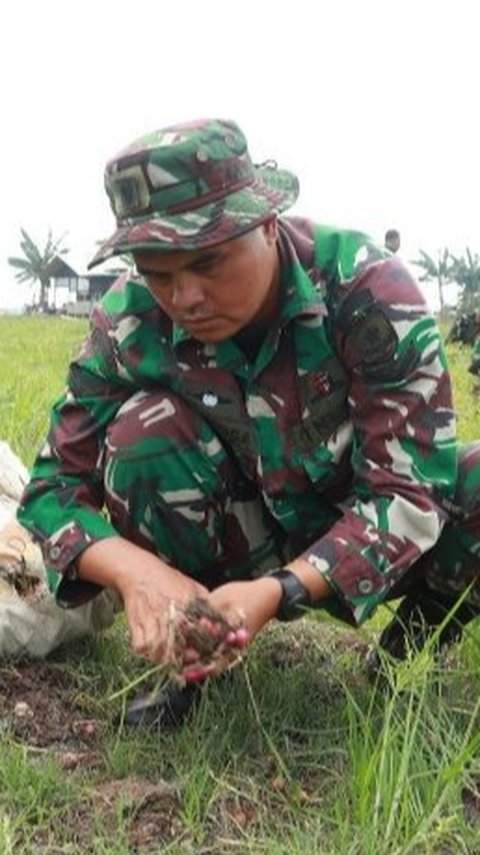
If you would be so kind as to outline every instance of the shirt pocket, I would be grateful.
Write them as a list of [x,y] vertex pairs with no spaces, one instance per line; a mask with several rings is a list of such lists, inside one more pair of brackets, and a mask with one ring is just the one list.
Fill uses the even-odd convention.
[[334,476],[336,466],[351,441],[352,431],[347,404],[348,386],[342,377],[333,377],[325,372],[305,374],[300,380],[300,389],[303,407],[301,421],[293,427],[292,436],[296,459],[311,481],[316,486],[329,483]]

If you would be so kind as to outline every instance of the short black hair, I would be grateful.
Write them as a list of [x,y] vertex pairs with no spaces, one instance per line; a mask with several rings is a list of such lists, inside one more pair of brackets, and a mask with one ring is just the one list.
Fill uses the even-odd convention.
[[385,233],[385,241],[390,240],[388,239],[396,238],[400,239],[400,232],[396,229],[390,228],[392,229],[388,229]]

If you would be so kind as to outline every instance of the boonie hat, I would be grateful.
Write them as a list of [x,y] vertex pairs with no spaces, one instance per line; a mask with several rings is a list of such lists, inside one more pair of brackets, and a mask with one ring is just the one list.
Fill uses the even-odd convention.
[[178,249],[198,249],[227,241],[258,226],[273,213],[281,213],[296,201],[299,191],[298,180],[291,172],[278,169],[274,161],[255,166],[249,155],[246,138],[237,124],[230,120],[208,119],[168,127],[143,136],[108,162],[105,173],[105,186],[117,223],[117,230],[101,247],[88,266],[92,267],[113,256],[139,249],[171,250]]

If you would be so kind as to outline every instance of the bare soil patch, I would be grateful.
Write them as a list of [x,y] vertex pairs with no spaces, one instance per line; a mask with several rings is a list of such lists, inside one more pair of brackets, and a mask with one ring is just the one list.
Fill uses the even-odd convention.
[[3,729],[9,729],[15,738],[28,746],[72,751],[91,750],[105,733],[106,726],[104,721],[86,715],[87,700],[71,672],[57,663],[31,662],[0,668],[0,713]]
[[38,853],[63,851],[62,846],[77,846],[78,850],[87,853],[95,851],[95,837],[100,834],[115,839],[120,835],[128,842],[129,851],[138,852],[158,851],[161,845],[184,836],[184,829],[179,816],[181,804],[180,793],[174,785],[163,781],[154,782],[140,777],[98,779],[106,770],[104,755],[104,739],[108,729],[108,719],[91,715],[91,700],[79,685],[72,670],[58,663],[44,662],[29,662],[0,668],[0,726],[5,736],[30,748],[35,762],[53,756],[64,770],[73,774],[83,770],[92,770],[93,777],[87,794],[74,805],[63,809],[60,816],[52,817],[52,826],[38,829],[29,840]]
[[[31,751],[31,763],[39,764],[53,756],[71,780],[79,798],[62,800],[44,823],[17,831],[19,850],[24,843],[40,855],[66,852],[92,854],[98,850],[99,841],[111,840],[131,853],[157,852],[173,843],[176,851],[190,852],[196,844],[183,818],[184,784],[144,777],[141,771],[114,778],[108,759],[112,735],[111,716],[115,713],[104,703],[94,675],[88,675],[73,662],[41,661],[10,664],[0,667],[0,732],[7,743],[11,739]],[[319,667],[308,694],[331,700],[342,688],[335,668],[343,653],[363,659],[365,644],[355,633],[319,633],[318,628],[305,622],[303,627],[275,627],[262,638],[262,660],[284,678],[314,657]],[[268,783],[249,793],[240,788],[238,792],[229,787],[218,793],[206,814],[201,852],[221,855],[242,851],[242,840],[263,835],[263,823],[274,814],[282,822],[282,813],[291,797],[289,784],[280,777],[275,765]],[[310,802],[311,794],[319,794],[320,784],[312,770],[296,783],[295,801]],[[300,742],[308,736],[292,731],[291,742]],[[119,737],[128,740],[128,733]]]

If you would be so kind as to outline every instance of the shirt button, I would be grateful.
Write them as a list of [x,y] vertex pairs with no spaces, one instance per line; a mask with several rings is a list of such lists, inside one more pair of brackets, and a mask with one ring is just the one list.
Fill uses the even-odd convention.
[[50,558],[55,561],[56,560],[60,557],[61,553],[61,548],[58,546],[54,546],[50,549],[49,554]]
[[218,397],[214,393],[206,392],[202,398],[202,402],[205,406],[210,407],[215,407],[218,403]]
[[208,151],[204,148],[199,148],[197,151],[196,156],[197,160],[201,163],[205,163],[209,160],[209,156]]
[[371,593],[373,585],[370,579],[364,578],[358,581],[358,590],[363,594],[367,594]]

